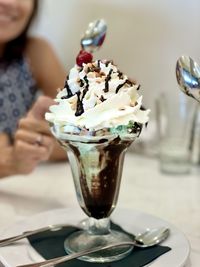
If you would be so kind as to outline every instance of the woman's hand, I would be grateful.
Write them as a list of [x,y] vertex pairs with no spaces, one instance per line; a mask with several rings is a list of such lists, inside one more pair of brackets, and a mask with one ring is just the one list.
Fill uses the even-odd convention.
[[[31,131],[33,131],[37,133],[37,142],[38,140],[40,144],[42,138],[42,143],[47,144],[47,147],[51,147],[49,145],[50,142],[54,141],[53,149],[51,154],[49,158],[48,159],[52,161],[57,161],[66,160],[67,158],[66,153],[56,141],[54,137],[52,135],[49,128],[49,124],[44,120],[45,113],[49,110],[49,106],[54,105],[56,105],[55,104],[54,100],[49,97],[45,96],[42,96],[38,98],[38,99],[31,110],[30,111],[24,121],[20,121],[21,125],[21,128],[25,128]],[[42,133],[42,136],[38,137],[38,133]],[[46,138],[51,138],[51,140],[49,139]]]
[[[26,174],[31,173],[40,162],[48,160],[50,156],[53,149],[54,144],[54,140],[52,140],[52,138],[46,136],[40,137],[43,136],[38,133],[38,135],[36,138],[36,133],[33,133],[29,131],[21,129],[19,129],[16,133],[13,148],[12,154],[13,154],[12,160],[14,164],[14,172],[16,172],[16,174]],[[41,138],[40,140],[38,139]]]
[[49,106],[56,103],[50,98],[45,96],[41,96],[35,103],[25,118],[23,118],[19,121],[18,128],[15,134],[14,141],[14,156],[17,160],[19,168],[16,170],[22,173],[28,173],[34,170],[34,169],[40,162],[49,160],[61,160],[66,159],[66,153],[58,145],[55,139],[52,135],[49,128],[49,124],[44,120],[45,113],[49,110]]
[[15,165],[16,173],[26,174],[32,172],[34,169],[40,162],[48,160],[52,152],[55,145],[55,138],[51,135],[48,124],[44,119],[45,112],[48,110],[49,106],[55,102],[51,98],[42,96],[38,98],[38,99],[32,108],[29,112],[26,117],[22,118],[19,122],[17,130],[14,137],[13,152],[13,159],[16,163]]
[[16,132],[14,137],[13,144],[9,144],[9,139],[5,134],[0,135],[0,145],[2,153],[2,157],[0,154],[0,178],[12,175],[21,174],[27,174],[31,173],[40,162],[45,161],[49,159],[54,160],[60,160],[66,159],[66,155],[64,151],[57,144],[55,139],[50,132],[48,123],[44,119],[45,112],[47,112],[50,105],[54,104],[54,102],[51,98],[42,96],[38,98],[36,102],[25,118],[22,118],[19,122],[18,128]]
[[0,148],[9,146],[10,145],[10,141],[9,136],[5,133],[0,133]]
[[39,161],[43,161],[48,160],[52,152],[53,148],[55,144],[55,140],[49,131],[48,126],[45,121],[39,121],[29,116],[27,116],[27,117],[20,120],[18,129],[15,134],[14,141],[14,147],[17,152],[21,150],[25,152],[25,153],[29,151],[31,155],[30,156],[34,159]]

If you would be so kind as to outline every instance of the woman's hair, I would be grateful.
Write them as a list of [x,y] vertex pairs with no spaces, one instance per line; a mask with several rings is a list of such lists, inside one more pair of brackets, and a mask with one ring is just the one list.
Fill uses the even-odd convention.
[[34,19],[37,14],[38,10],[39,2],[38,0],[34,0],[33,10],[28,22],[25,28],[21,34],[13,40],[7,43],[5,49],[3,57],[8,61],[19,58],[22,56],[26,46],[27,41],[27,37],[28,31]]

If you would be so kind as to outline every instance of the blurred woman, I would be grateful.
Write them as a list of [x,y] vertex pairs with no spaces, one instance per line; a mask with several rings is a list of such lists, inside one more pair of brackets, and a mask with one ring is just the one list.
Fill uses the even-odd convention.
[[[55,96],[57,88],[62,87],[65,75],[63,68],[49,44],[44,40],[37,38],[28,36],[28,31],[38,10],[38,0],[0,0],[0,147],[1,151],[0,156],[0,178],[16,174],[27,174],[34,170],[38,163],[50,159],[64,159],[64,154],[56,144],[54,139],[48,130],[48,126],[44,119],[44,113],[53,102],[52,98]],[[33,106],[39,88],[46,97],[39,98]]]

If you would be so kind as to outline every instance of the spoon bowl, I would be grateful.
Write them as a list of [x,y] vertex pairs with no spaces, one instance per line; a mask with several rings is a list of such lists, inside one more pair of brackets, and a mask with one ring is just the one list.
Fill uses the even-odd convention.
[[107,27],[106,23],[103,19],[99,19],[89,23],[87,30],[81,40],[81,43],[82,49],[92,53],[97,50],[101,47],[104,41],[106,35]]
[[176,78],[181,90],[187,95],[195,99],[199,102],[200,102],[200,67],[193,59],[188,56],[182,56],[177,60],[176,67]]
[[150,247],[160,243],[166,239],[169,235],[170,231],[168,228],[162,227],[163,228],[148,229],[143,233],[137,235],[135,238],[134,242],[135,242],[134,246],[142,248]]
[[98,252],[98,251],[110,249],[114,247],[127,246],[132,246],[144,248],[150,247],[158,244],[165,240],[169,235],[170,231],[169,228],[161,227],[162,228],[157,228],[149,230],[149,229],[144,232],[137,235],[132,241],[128,241],[116,243],[114,243],[104,246],[99,246],[95,248],[88,250],[82,251],[77,253],[73,253],[62,257],[56,258],[50,260],[46,260],[41,262],[36,263],[17,266],[18,267],[47,267],[54,266],[61,263],[69,261],[73,259],[79,258],[92,253]]

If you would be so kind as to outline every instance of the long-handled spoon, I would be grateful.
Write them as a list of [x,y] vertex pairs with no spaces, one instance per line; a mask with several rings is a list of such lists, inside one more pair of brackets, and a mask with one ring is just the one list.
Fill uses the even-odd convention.
[[106,36],[107,28],[106,22],[102,19],[98,19],[90,23],[89,24],[87,29],[84,35],[81,40],[81,43],[82,49],[92,53],[96,50],[98,50],[102,45]]
[[[200,67],[191,57],[183,55],[177,60],[176,67],[176,73],[177,81],[179,85],[181,90],[187,95],[193,98],[199,102],[200,102]],[[191,138],[189,148],[191,150],[193,150],[194,141],[194,137],[197,125],[196,126],[197,116],[198,118],[199,105],[196,105],[194,114],[193,119],[191,131]],[[200,165],[200,151],[199,149],[198,162]]]
[[187,95],[195,99],[199,102],[200,102],[200,67],[193,59],[188,56],[182,56],[177,60],[176,67],[176,73],[177,81],[179,85],[181,90]]
[[81,40],[81,49],[79,52],[79,53],[76,58],[76,62],[78,66],[82,67],[83,63],[87,63],[92,62],[93,58],[93,56],[92,54],[101,47],[104,41],[106,36],[107,28],[106,22],[102,19],[100,19],[89,23],[88,27]]
[[[24,238],[46,231],[50,230],[51,231],[56,231],[60,230],[65,227],[70,227],[70,226],[74,227],[74,226],[67,224],[57,224],[53,225],[48,225],[48,226],[33,230],[23,232],[23,233],[18,235],[3,239],[0,240],[0,247],[6,246],[11,244]],[[82,229],[81,227],[77,226],[75,228]]]
[[79,258],[83,256],[103,250],[109,249],[114,247],[127,246],[135,246],[143,248],[150,247],[160,243],[166,239],[169,235],[170,231],[168,228],[163,227],[156,229],[148,230],[143,233],[136,236],[134,240],[130,241],[124,242],[115,243],[104,246],[100,246],[92,249],[87,250],[61,257],[36,263],[17,266],[18,267],[47,267],[54,266],[61,263],[69,261],[73,259]]

